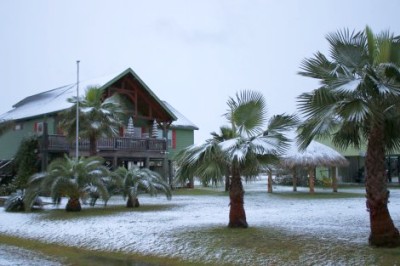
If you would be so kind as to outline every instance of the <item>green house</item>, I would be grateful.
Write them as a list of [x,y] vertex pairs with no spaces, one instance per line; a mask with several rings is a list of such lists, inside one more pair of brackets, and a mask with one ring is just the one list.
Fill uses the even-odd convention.
[[[349,162],[349,167],[341,167],[338,169],[339,173],[338,174],[341,178],[340,182],[355,183],[361,183],[365,181],[365,158],[367,149],[366,144],[357,149],[353,147],[349,147],[343,150],[335,147],[330,139],[319,139],[318,141],[336,150],[344,156]],[[386,154],[385,159],[386,164],[385,166],[386,170],[387,180],[390,183],[396,180],[400,182],[399,175],[400,177],[400,151],[396,151],[391,153]]]
[[97,154],[106,159],[106,163],[111,167],[135,165],[146,167],[159,172],[169,179],[173,176],[174,170],[173,158],[176,153],[194,143],[194,131],[199,128],[168,103],[159,99],[154,93],[139,77],[132,69],[128,68],[121,73],[102,77],[96,79],[79,82],[79,88],[76,83],[64,86],[27,97],[14,105],[12,110],[0,115],[0,121],[13,121],[13,127],[0,136],[0,174],[4,165],[7,165],[14,157],[22,140],[28,137],[37,136],[39,143],[37,153],[43,169],[53,159],[68,154],[73,157],[78,146],[79,156],[88,156],[88,141],[80,138],[76,146],[76,136],[69,136],[59,127],[60,113],[73,105],[66,100],[77,95],[78,88],[81,96],[85,94],[85,89],[89,86],[98,86],[104,89],[104,98],[118,94],[124,99],[125,107],[124,125],[120,128],[119,136],[99,139],[97,145],[98,149]]

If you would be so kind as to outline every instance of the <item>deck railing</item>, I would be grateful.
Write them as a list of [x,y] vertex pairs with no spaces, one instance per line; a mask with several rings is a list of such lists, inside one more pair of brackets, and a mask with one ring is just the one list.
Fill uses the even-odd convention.
[[[97,141],[97,148],[100,152],[101,150],[108,151],[128,151],[135,152],[158,151],[166,151],[166,139],[142,138],[115,137],[117,138],[102,138]],[[75,148],[75,141],[69,142],[65,136],[59,135],[48,135],[48,140],[47,151],[66,151],[71,150]],[[79,150],[84,151],[89,151],[89,140],[85,139],[81,139],[79,142]]]

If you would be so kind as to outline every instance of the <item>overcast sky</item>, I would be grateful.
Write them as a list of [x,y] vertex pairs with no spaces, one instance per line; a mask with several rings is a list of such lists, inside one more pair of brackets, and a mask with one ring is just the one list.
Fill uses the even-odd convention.
[[85,80],[112,73],[121,72],[130,66],[160,99],[168,102],[200,128],[195,134],[195,143],[210,137],[210,132],[216,131],[226,122],[222,115],[226,110],[228,98],[245,89],[260,91],[265,95],[270,115],[296,112],[296,97],[303,92],[312,90],[318,86],[317,82],[297,75],[302,60],[318,51],[328,53],[326,35],[339,29],[363,30],[368,24],[375,33],[386,29],[400,36],[400,22],[399,18],[400,0],[323,0],[261,1],[237,0],[223,1],[213,0],[191,1],[187,0],[177,1],[116,1],[83,1],[1,0],[0,5],[0,83],[2,95],[0,102],[0,114],[10,110],[15,103],[28,96],[64,85],[76,82],[76,60],[80,60],[80,79]]

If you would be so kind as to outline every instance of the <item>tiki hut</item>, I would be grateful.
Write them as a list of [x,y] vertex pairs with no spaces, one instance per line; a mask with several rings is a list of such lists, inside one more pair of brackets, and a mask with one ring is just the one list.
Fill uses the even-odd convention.
[[302,168],[307,170],[309,178],[309,185],[310,193],[314,193],[314,187],[315,171],[316,167],[327,167],[331,169],[330,174],[331,181],[333,192],[337,192],[337,186],[336,167],[349,165],[347,159],[335,150],[323,144],[313,140],[305,150],[300,151],[295,141],[292,141],[291,146],[280,161],[281,166],[291,170],[293,174],[293,191],[297,191],[297,176],[296,172],[297,168]]

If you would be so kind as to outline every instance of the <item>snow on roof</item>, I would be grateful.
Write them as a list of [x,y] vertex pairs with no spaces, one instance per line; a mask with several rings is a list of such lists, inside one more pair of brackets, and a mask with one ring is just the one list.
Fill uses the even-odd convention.
[[172,123],[172,126],[175,127],[185,128],[197,130],[200,129],[193,123],[178,111],[167,102],[165,101],[163,101],[163,102],[168,109],[177,117],[177,120]]
[[289,134],[291,141],[292,139],[291,145],[283,157],[281,161],[282,165],[287,167],[292,168],[296,166],[308,167],[325,166],[344,166],[348,165],[347,159],[335,150],[323,144],[313,140],[305,150],[300,151],[297,145],[296,140],[295,133]]
[[[14,105],[12,110],[0,115],[0,120],[15,120],[33,117],[56,112],[69,108],[72,105],[66,100],[77,95],[77,83],[71,84],[27,97]],[[81,96],[85,94],[85,89],[89,86],[103,86],[115,76],[115,74],[100,77],[95,79],[86,80],[79,83],[79,95]]]
[[[19,102],[13,105],[13,109],[1,115],[0,116],[0,121],[7,120],[14,120],[23,119],[49,114],[70,108],[73,105],[66,100],[77,95],[77,84],[75,83],[69,85],[64,86],[37,94],[25,98]],[[86,80],[79,82],[79,95],[83,96],[87,87],[92,86],[97,86],[101,87],[107,85],[112,82],[118,77],[129,72],[133,74],[145,87],[160,103],[165,108],[168,110],[173,117],[178,119],[172,123],[172,126],[193,129],[198,129],[198,127],[165,101],[160,101],[130,68],[123,72],[103,76],[98,78]]]

